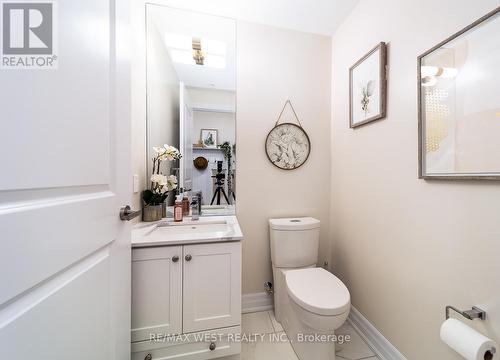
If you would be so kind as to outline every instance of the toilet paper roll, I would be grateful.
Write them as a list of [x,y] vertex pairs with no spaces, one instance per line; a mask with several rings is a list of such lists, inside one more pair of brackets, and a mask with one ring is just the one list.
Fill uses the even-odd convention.
[[497,344],[492,340],[486,337],[457,319],[449,318],[441,326],[440,334],[441,340],[461,355],[468,360],[498,360],[500,350]]

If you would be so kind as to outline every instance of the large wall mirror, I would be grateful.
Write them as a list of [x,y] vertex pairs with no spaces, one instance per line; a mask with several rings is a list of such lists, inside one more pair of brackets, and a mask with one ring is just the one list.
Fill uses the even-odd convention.
[[[177,147],[182,154],[182,159],[175,162],[162,162],[162,173],[166,175],[178,175],[179,187],[193,193],[202,191],[203,199],[202,215],[234,214],[237,184],[236,170],[235,103],[236,63],[235,59],[236,25],[234,20],[151,4],[146,4],[147,64],[147,138],[148,174],[151,174],[153,147],[167,144]],[[171,196],[168,203],[173,201]]]
[[430,179],[491,179],[500,180],[500,34],[500,7],[425,53],[418,58],[419,90],[420,177]]

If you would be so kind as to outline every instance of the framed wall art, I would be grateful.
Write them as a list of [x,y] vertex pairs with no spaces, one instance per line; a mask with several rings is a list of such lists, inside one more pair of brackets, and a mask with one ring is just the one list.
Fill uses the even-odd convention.
[[216,149],[218,145],[218,130],[216,129],[201,129],[201,135],[200,133],[202,146],[205,148],[209,148]]
[[385,43],[381,42],[374,48],[365,55],[350,68],[350,79],[349,83],[350,91],[350,127],[354,128],[385,117],[386,115],[387,91],[386,71],[387,59],[387,48]]

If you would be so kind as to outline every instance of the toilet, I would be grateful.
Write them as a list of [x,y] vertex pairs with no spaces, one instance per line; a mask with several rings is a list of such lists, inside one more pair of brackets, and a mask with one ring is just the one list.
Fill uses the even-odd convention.
[[320,221],[311,217],[269,219],[271,256],[274,284],[274,302],[276,320],[281,323],[296,353],[300,360],[335,360],[335,331],[346,321],[350,308],[350,295],[346,286],[336,277],[325,269],[316,266],[318,256],[319,242]]

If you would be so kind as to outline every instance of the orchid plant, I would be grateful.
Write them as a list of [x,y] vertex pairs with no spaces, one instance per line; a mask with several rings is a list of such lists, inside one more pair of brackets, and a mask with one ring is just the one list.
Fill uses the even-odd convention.
[[172,161],[180,159],[182,156],[179,150],[176,148],[165,143],[163,146],[157,146],[153,147],[155,154],[152,160],[153,162],[153,167],[152,174],[150,179],[151,183],[151,189],[145,190],[143,193],[143,200],[146,206],[149,205],[160,205],[165,201],[168,195],[168,192],[176,188],[178,183],[177,178],[175,175],[168,176],[161,174],[160,167],[162,161]]

